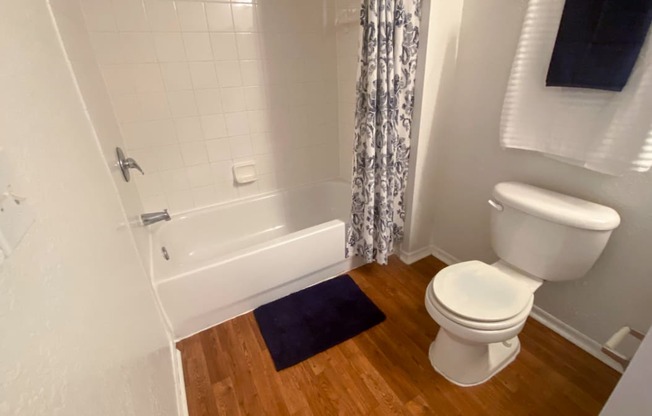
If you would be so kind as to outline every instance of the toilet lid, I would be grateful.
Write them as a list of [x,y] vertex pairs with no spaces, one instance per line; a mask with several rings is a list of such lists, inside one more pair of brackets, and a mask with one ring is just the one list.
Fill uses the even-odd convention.
[[446,267],[438,273],[433,282],[433,289],[435,296],[440,303],[452,312],[463,317],[479,321],[500,321],[509,319],[515,316],[527,306],[534,293],[524,285],[519,285],[517,281],[495,268],[480,261],[470,261]]

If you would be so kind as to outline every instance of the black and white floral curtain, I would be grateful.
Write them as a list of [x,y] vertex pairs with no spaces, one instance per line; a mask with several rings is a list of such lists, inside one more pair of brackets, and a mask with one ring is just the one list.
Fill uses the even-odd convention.
[[352,187],[352,204],[351,223],[347,238],[347,253],[361,256],[368,262],[376,261],[381,264],[385,264],[395,245],[402,239],[405,216],[405,202],[404,197],[407,179],[410,148],[410,134],[414,100],[414,89],[419,37],[420,9],[420,0],[363,0],[361,12],[361,37],[359,53]]

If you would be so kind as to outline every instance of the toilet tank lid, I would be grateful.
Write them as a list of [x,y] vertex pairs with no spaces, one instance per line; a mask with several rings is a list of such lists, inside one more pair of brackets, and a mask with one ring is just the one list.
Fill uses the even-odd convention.
[[494,186],[493,197],[500,203],[552,222],[577,228],[589,230],[603,231],[615,229],[620,223],[619,214],[613,209],[602,205],[530,185],[516,182],[502,182]]

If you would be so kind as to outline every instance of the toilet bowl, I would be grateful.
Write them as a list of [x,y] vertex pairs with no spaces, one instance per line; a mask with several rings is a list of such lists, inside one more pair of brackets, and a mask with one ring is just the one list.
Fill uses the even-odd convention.
[[483,383],[511,362],[521,350],[517,335],[522,329],[533,306],[533,294],[536,284],[527,284],[521,280],[512,278],[493,266],[477,261],[471,261],[454,265],[444,269],[428,285],[425,302],[427,311],[441,328],[436,339],[431,345],[429,353],[431,363],[436,371],[453,383],[463,386],[471,386]]
[[495,185],[492,201],[492,245],[501,260],[491,265],[476,260],[455,264],[442,269],[429,284],[425,296],[425,305],[428,312],[441,328],[429,349],[430,362],[437,372],[453,383],[465,387],[483,383],[509,365],[517,356],[520,350],[518,337],[533,306],[535,290],[546,280],[559,281],[579,278],[587,272],[602,252],[613,230],[619,225],[620,219],[617,213],[610,208],[525,184],[509,182]]

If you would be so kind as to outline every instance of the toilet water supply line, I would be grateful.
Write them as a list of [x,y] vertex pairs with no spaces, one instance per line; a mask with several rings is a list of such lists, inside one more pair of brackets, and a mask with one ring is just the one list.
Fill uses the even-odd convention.
[[630,335],[642,342],[645,334],[639,331],[633,329],[625,325],[609,338],[609,339],[601,348],[602,352],[620,364],[625,370],[630,362],[632,357],[627,357],[620,353],[616,349],[627,336]]
[[503,205],[498,202],[494,201],[493,199],[489,199],[488,201],[489,205],[496,209],[498,211],[502,212],[504,209]]

